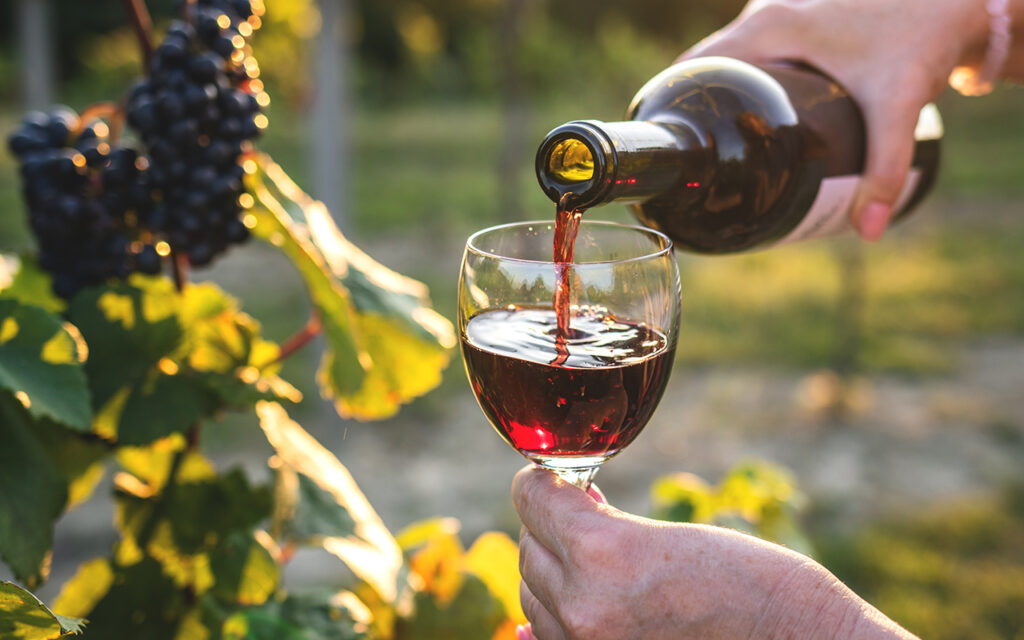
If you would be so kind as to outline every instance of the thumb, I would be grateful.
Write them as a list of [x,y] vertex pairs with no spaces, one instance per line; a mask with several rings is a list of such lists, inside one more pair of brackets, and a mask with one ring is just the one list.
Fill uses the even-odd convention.
[[902,191],[907,178],[913,157],[914,143],[914,132],[920,107],[914,108],[910,105],[870,105],[863,108],[866,123],[867,145],[863,179],[851,211],[851,222],[864,240],[875,242],[882,237],[894,213],[894,207]]
[[512,481],[512,499],[523,525],[540,541],[543,546],[557,554],[564,549],[573,532],[594,524],[594,519],[606,517],[609,507],[596,499],[596,497],[561,479],[554,473],[531,464],[520,470]]

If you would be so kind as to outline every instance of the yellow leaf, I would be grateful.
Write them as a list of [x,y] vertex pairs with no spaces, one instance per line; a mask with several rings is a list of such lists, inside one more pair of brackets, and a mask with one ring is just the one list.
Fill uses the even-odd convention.
[[53,611],[63,616],[78,617],[83,617],[90,613],[104,596],[113,584],[114,578],[114,573],[108,560],[104,558],[98,558],[81,564],[75,575],[64,584],[53,606]]
[[516,629],[518,625],[523,623],[512,619],[508,619],[500,625],[493,635],[491,640],[517,640]]
[[486,532],[478,537],[465,556],[466,570],[479,577],[502,603],[510,620],[517,624],[524,624],[526,620],[521,608],[519,598],[520,575],[519,570],[519,552],[517,544],[503,532]]
[[396,541],[405,552],[425,544],[436,537],[457,534],[460,528],[460,522],[454,518],[435,517],[410,524],[396,535]]
[[122,295],[112,292],[106,292],[100,296],[97,303],[99,308],[103,313],[105,318],[111,322],[118,321],[127,330],[131,330],[135,325],[135,320],[134,305],[132,299],[128,296]]
[[[277,165],[265,156],[259,158],[259,178],[251,188],[264,210],[254,209],[255,234],[266,239],[290,256],[305,279],[314,302],[320,310],[328,346],[318,372],[317,381],[325,398],[333,400],[340,415],[363,420],[377,420],[393,416],[402,405],[438,386],[456,340],[452,323],[431,308],[426,285],[386,268],[346,239],[323,204],[304,193]],[[297,221],[288,214],[297,210],[303,221]]]
[[16,337],[20,330],[19,325],[16,319],[12,317],[6,317],[0,327],[0,346]]
[[692,473],[677,473],[660,478],[652,485],[651,490],[652,501],[655,509],[666,508],[681,502],[688,502],[693,508],[692,522],[709,522],[714,513],[714,507],[712,499],[712,488],[702,479]]
[[450,358],[450,354],[434,342],[429,342],[403,328],[392,318],[370,313],[359,315],[357,319],[362,344],[372,365],[367,369],[362,387],[354,393],[338,397],[335,407],[341,416],[365,420],[378,420],[393,416],[405,402],[417,397],[436,387],[441,381],[442,372]]
[[448,605],[459,591],[464,580],[463,571],[464,549],[457,535],[448,533],[435,536],[427,542],[425,546],[411,557],[409,565],[412,570],[422,581],[424,590],[432,594],[442,607]]
[[355,523],[354,535],[343,537],[326,537],[322,542],[324,549],[341,559],[355,575],[369,584],[387,601],[403,612],[412,606],[411,591],[400,580],[403,559],[401,549],[348,471],[335,456],[290,418],[279,404],[261,401],[256,407],[262,429],[276,452],[280,462],[302,472],[346,509]]

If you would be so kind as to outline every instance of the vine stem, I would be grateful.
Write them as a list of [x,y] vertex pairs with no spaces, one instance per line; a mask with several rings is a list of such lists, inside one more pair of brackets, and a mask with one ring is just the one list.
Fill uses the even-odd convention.
[[303,347],[319,334],[322,328],[320,313],[315,307],[311,312],[308,320],[305,326],[281,345],[277,361],[282,361],[290,356]]
[[152,20],[143,0],[121,0],[125,10],[129,17],[139,45],[142,56],[144,71],[149,75],[154,47],[152,36]]
[[189,265],[187,255],[172,249],[171,256],[172,274],[175,287],[179,293],[183,291],[188,280],[188,271]]

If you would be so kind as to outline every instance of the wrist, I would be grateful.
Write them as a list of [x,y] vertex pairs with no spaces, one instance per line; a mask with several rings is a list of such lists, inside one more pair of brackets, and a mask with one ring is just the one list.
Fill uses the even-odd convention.
[[1020,26],[1020,14],[1024,12],[1024,0],[969,0],[959,6],[968,13],[961,16],[962,31],[966,37],[955,67],[949,77],[948,82],[957,91],[966,96],[980,96],[990,92],[998,80],[1008,76],[1007,69],[1011,64],[1012,45],[1014,40],[1014,25]]
[[804,557],[801,562],[789,570],[776,584],[753,637],[774,638],[789,638],[799,640],[854,640],[862,615],[862,606],[866,604],[830,573],[820,565]]

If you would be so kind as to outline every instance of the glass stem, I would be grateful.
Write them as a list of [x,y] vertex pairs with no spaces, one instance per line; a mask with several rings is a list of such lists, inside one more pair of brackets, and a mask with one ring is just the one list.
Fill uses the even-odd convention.
[[554,469],[555,473],[562,479],[580,488],[586,492],[589,488],[593,478],[598,470],[597,465],[592,467],[568,468]]

